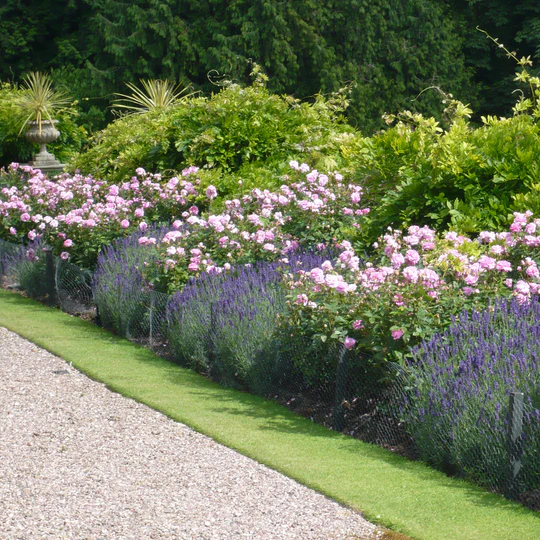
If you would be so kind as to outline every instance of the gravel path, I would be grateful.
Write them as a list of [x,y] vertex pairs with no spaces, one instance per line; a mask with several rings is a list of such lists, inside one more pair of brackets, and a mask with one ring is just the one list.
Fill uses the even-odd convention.
[[143,405],[114,393],[83,375],[61,360],[5,329],[0,327],[0,539],[180,539],[319,539],[376,538],[375,527],[356,513],[272,470],[223,446]]

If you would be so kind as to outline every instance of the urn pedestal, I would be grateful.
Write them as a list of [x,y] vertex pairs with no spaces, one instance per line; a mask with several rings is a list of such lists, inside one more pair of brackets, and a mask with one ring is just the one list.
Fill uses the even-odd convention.
[[41,169],[44,172],[61,172],[64,166],[56,159],[54,155],[48,152],[46,145],[56,140],[60,136],[60,132],[56,129],[55,124],[59,121],[55,120],[51,121],[47,120],[42,120],[40,129],[38,122],[34,121],[28,123],[30,129],[24,134],[29,142],[40,144],[40,151],[33,156],[33,160],[28,163],[33,167]]

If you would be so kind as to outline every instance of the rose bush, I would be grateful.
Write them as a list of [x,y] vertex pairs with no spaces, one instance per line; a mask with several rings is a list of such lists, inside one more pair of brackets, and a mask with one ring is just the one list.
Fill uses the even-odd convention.
[[464,309],[483,308],[495,297],[515,296],[518,302],[526,303],[532,295],[540,292],[540,273],[537,265],[540,260],[540,219],[535,219],[531,212],[515,213],[509,232],[484,231],[474,241],[453,231],[439,235],[428,227],[412,226],[405,232],[389,230],[376,245],[377,253],[373,261],[362,265],[350,242],[342,241],[339,245],[341,252],[336,262],[329,261],[289,282],[289,303],[291,314],[285,319],[296,334],[310,336],[322,343],[332,340],[342,341],[349,350],[355,347],[367,362],[380,366],[390,360],[401,360],[409,354],[409,347],[433,335],[450,324],[453,317]]
[[185,169],[180,178],[174,177],[165,182],[160,175],[149,174],[142,168],[137,169],[135,176],[120,184],[111,184],[89,176],[64,174],[56,180],[50,180],[39,169],[14,164],[0,176],[0,237],[8,241],[25,243],[40,238],[47,244],[54,248],[57,255],[86,267],[94,267],[100,248],[115,238],[125,236],[138,228],[143,229],[153,222],[166,222],[192,204],[198,196],[196,168]]
[[[161,240],[151,236],[139,237],[139,244],[147,246],[154,262],[146,267],[147,279],[160,289],[171,292],[181,289],[190,276],[196,276],[202,273],[222,273],[237,264],[247,264],[259,261],[274,261],[300,248],[322,250],[355,231],[368,209],[361,207],[361,186],[346,183],[339,173],[324,174],[293,161],[291,165],[292,171],[279,191],[274,192],[256,189],[242,198],[225,201],[223,210],[219,213],[201,212],[198,206],[193,205],[182,213],[179,219],[174,220],[170,231]],[[208,198],[213,199],[217,193],[212,186],[205,191]]]

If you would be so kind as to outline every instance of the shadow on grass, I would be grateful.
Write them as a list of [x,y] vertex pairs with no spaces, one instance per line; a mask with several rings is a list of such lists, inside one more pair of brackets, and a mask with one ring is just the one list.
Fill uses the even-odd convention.
[[[280,404],[236,390],[219,387],[219,392],[206,392],[201,387],[190,389],[191,393],[212,404],[219,402],[222,406],[212,406],[210,410],[214,413],[251,418],[257,421],[257,431],[275,431],[304,439],[303,445],[320,445],[320,439],[328,439],[338,452],[342,451],[353,454],[359,458],[376,460],[402,472],[411,473],[417,481],[426,481],[426,491],[432,491],[429,483],[436,482],[438,486],[460,491],[470,503],[475,505],[507,510],[521,514],[530,514],[540,519],[540,515],[495,493],[490,492],[463,479],[449,477],[443,473],[434,469],[424,462],[409,460],[388,450],[331,430],[319,424],[312,423],[307,419],[295,415]],[[308,436],[313,442],[305,442]]]

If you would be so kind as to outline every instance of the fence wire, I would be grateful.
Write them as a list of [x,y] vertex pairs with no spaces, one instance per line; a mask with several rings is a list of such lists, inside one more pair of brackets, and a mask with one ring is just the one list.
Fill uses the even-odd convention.
[[296,413],[336,430],[381,446],[412,459],[421,459],[449,474],[473,480],[488,489],[519,501],[533,509],[540,510],[540,423],[539,396],[526,396],[516,405],[510,401],[503,407],[478,407],[465,403],[447,404],[454,414],[444,414],[444,406],[438,409],[418,391],[421,382],[406,369],[393,364],[385,372],[368,369],[358,354],[336,343],[322,344],[280,332],[273,321],[273,312],[283,299],[271,288],[265,301],[256,303],[248,291],[245,298],[236,298],[233,310],[230,302],[221,301],[217,290],[211,290],[212,301],[202,301],[179,295],[168,296],[142,287],[139,282],[129,286],[120,274],[98,282],[91,272],[54,257],[39,245],[22,247],[0,240],[0,272],[3,286],[22,290],[31,297],[57,305],[67,312],[91,319],[108,329],[227,386],[237,387],[278,401]]

